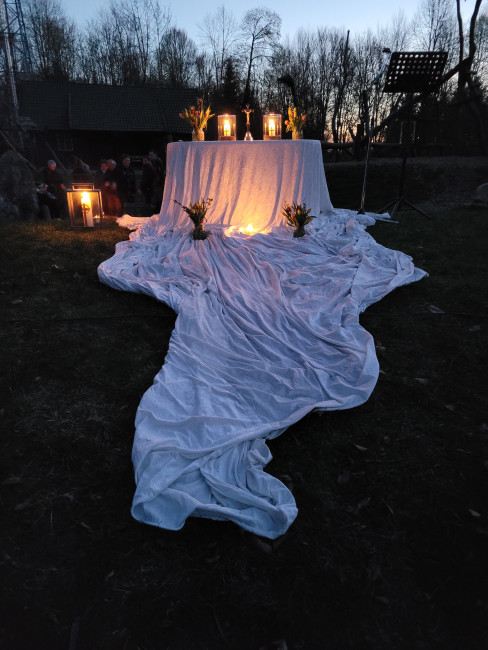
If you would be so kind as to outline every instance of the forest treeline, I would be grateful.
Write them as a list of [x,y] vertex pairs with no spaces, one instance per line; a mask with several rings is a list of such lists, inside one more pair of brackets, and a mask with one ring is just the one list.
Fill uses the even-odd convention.
[[[80,27],[64,12],[61,0],[28,0],[24,5],[24,17],[35,78],[106,84],[138,86],[153,85],[171,88],[194,88],[215,110],[239,113],[248,102],[257,116],[269,110],[285,112],[290,103],[311,112],[306,135],[339,143],[361,135],[371,123],[380,126],[405,98],[397,94],[383,92],[383,84],[374,82],[385,60],[384,48],[394,51],[448,51],[446,71],[458,69],[433,95],[425,96],[415,109],[417,117],[423,118],[431,139],[445,140],[453,129],[453,120],[459,125],[469,107],[473,116],[471,133],[458,132],[457,139],[484,139],[482,122],[487,116],[488,70],[488,12],[480,0],[473,0],[473,14],[464,23],[461,16],[461,0],[420,0],[412,22],[400,10],[390,23],[358,34],[327,25],[319,25],[313,30],[298,29],[292,37],[281,38],[281,17],[265,7],[252,8],[237,18],[225,5],[202,18],[196,43],[183,28],[175,26],[170,9],[156,0],[109,0],[93,18]],[[398,138],[391,130],[377,128],[376,139]]]

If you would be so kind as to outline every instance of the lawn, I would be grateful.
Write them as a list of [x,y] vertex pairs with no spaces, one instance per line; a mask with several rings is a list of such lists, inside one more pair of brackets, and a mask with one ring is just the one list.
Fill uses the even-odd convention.
[[[488,418],[484,377],[487,358],[487,210],[454,208],[432,211],[430,220],[414,212],[401,212],[397,224],[380,222],[368,230],[382,245],[407,252],[430,277],[395,291],[361,315],[361,324],[374,335],[382,374],[370,399],[360,408],[326,414],[311,413],[269,444],[274,457],[267,470],[292,484],[300,514],[285,537],[273,552],[232,524],[191,518],[180,532],[163,531],[135,522],[129,514],[134,485],[130,456],[137,405],[163,362],[176,316],[171,309],[145,296],[118,292],[98,282],[96,268],[129,233],[115,225],[95,232],[72,231],[60,222],[2,225],[1,297],[1,501],[3,522],[0,648],[16,650],[413,650],[473,650],[486,648],[488,633]],[[357,197],[335,196],[334,202],[345,207],[357,206]],[[389,202],[392,186],[385,186],[373,200]]]

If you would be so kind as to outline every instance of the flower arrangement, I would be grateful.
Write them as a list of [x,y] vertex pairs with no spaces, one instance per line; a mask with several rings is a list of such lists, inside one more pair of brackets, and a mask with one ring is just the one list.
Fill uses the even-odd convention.
[[282,209],[281,215],[285,217],[288,225],[294,227],[294,237],[302,237],[305,233],[305,226],[312,221],[312,219],[316,216],[310,215],[311,209],[307,209],[305,203],[301,204],[294,203],[291,205],[285,202]]
[[301,134],[303,128],[306,120],[308,116],[311,112],[311,109],[303,113],[298,112],[296,107],[288,106],[288,120],[285,120],[286,132],[291,131],[293,135],[297,134]]
[[189,216],[195,227],[193,231],[193,239],[206,239],[209,233],[205,232],[204,223],[208,209],[213,201],[213,198],[204,199],[203,197],[195,203],[189,202],[189,206],[185,206],[175,199],[172,200],[182,207],[182,208]]
[[183,112],[179,113],[179,117],[186,120],[192,126],[194,130],[201,130],[206,128],[208,120],[215,115],[210,113],[210,106],[204,109],[203,100],[204,99],[198,98],[196,107],[191,105],[189,109],[183,109]]

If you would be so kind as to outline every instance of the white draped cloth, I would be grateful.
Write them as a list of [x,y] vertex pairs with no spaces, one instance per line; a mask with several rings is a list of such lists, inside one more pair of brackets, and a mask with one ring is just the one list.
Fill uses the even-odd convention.
[[[298,513],[289,488],[263,469],[271,458],[266,440],[277,436],[313,409],[330,410],[351,408],[366,401],[374,388],[379,372],[373,337],[359,325],[359,313],[396,287],[418,280],[425,275],[406,254],[381,247],[365,230],[375,217],[331,208],[319,145],[315,140],[247,143],[176,143],[169,146],[167,182],[161,211],[131,234],[130,241],[117,244],[115,255],[98,268],[100,280],[117,289],[146,293],[170,305],[178,315],[164,363],[137,410],[133,457],[137,485],[131,512],[136,519],[165,529],[180,529],[189,515],[231,521],[254,533],[273,539],[285,533]],[[208,214],[209,237],[203,241],[192,240],[190,218],[171,200],[175,198],[183,204],[210,196],[216,198]],[[279,213],[283,202],[305,202],[316,216],[303,238],[295,238]],[[250,236],[240,230],[250,223],[258,233]],[[120,223],[135,228],[136,221],[122,218]]]

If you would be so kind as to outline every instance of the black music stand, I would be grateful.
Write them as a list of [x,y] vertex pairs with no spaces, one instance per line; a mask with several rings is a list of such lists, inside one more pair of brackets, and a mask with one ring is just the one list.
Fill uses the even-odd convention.
[[430,218],[427,214],[403,197],[406,163],[410,146],[409,137],[414,93],[423,93],[434,92],[438,87],[447,58],[447,52],[394,52],[391,56],[385,80],[384,92],[393,93],[408,93],[407,142],[402,142],[402,164],[399,189],[397,198],[386,205],[379,213],[387,212],[393,207],[390,214],[394,216],[401,206],[404,203],[424,216]]

